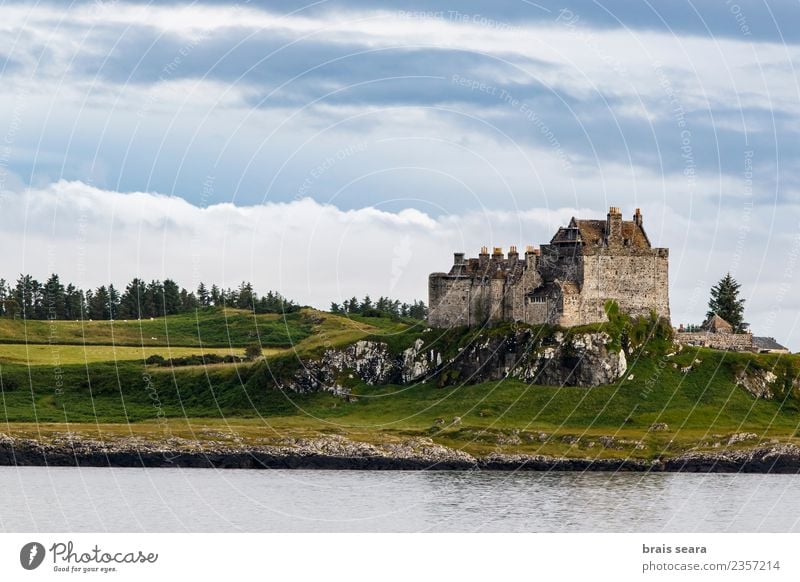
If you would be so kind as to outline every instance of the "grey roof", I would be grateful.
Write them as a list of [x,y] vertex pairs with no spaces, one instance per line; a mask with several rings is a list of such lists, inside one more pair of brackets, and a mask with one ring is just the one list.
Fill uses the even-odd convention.
[[755,336],[752,338],[754,347],[765,350],[789,350],[784,346],[783,346],[776,341],[773,337],[759,337]]

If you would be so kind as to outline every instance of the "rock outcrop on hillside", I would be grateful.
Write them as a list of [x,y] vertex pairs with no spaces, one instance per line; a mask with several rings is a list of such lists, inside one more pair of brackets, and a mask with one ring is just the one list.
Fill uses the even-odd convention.
[[769,370],[763,370],[756,369],[752,370],[748,370],[737,373],[735,378],[736,384],[742,387],[754,397],[764,399],[770,400],[774,398],[774,390],[777,376]]
[[625,353],[621,348],[614,346],[611,337],[605,332],[564,333],[560,332],[543,335],[533,328],[524,327],[503,333],[489,331],[476,336],[449,356],[443,354],[442,342],[432,339],[429,347],[423,339],[418,339],[408,348],[397,354],[392,353],[387,344],[379,341],[360,341],[344,348],[327,350],[320,358],[303,362],[299,370],[289,379],[281,384],[282,389],[303,393],[318,391],[328,391],[343,397],[348,397],[347,380],[357,378],[370,385],[405,384],[434,380],[440,385],[470,384],[514,378],[533,384],[561,385],[590,387],[614,383],[623,376],[627,368]]

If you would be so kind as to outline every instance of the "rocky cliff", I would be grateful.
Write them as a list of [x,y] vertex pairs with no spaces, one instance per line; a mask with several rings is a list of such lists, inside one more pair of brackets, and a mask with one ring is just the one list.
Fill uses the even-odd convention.
[[521,327],[501,331],[489,330],[462,338],[456,342],[428,330],[413,341],[412,346],[394,353],[386,342],[362,340],[344,348],[327,350],[320,358],[303,362],[293,376],[280,384],[283,389],[299,392],[328,391],[343,397],[349,397],[348,383],[356,378],[368,384],[405,384],[434,380],[438,385],[469,384],[513,378],[534,384],[580,386],[589,387],[613,383],[623,376],[627,368],[625,352],[613,342],[609,334],[601,331],[577,333],[554,332],[544,333],[537,328]]

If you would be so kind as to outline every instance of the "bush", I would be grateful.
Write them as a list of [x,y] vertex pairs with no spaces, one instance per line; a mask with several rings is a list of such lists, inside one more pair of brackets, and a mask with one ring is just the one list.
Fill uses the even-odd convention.
[[18,383],[16,379],[11,377],[6,376],[2,376],[0,380],[2,383],[2,389],[7,392],[14,391],[18,389]]
[[262,346],[258,343],[248,345],[245,349],[245,356],[250,360],[254,360],[260,358],[262,355]]
[[197,365],[204,365],[226,363],[240,363],[246,361],[246,357],[231,355],[231,354],[223,356],[216,354],[205,354],[203,355],[195,355],[166,359],[159,355],[153,355],[147,358],[146,364],[163,367],[177,367]]

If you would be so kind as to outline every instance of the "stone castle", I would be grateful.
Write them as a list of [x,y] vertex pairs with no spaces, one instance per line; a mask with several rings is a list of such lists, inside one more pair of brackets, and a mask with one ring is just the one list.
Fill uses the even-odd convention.
[[572,218],[567,227],[560,227],[550,242],[538,248],[528,247],[522,258],[513,245],[506,256],[499,247],[490,255],[485,246],[478,257],[466,259],[464,253],[455,253],[453,265],[448,273],[434,273],[429,276],[429,324],[435,327],[477,326],[500,321],[514,321],[532,324],[552,324],[566,327],[583,324],[606,321],[605,305],[608,300],[615,300],[622,311],[633,316],[648,316],[652,311],[669,320],[668,263],[668,248],[653,248],[645,231],[641,211],[637,209],[631,221],[624,220],[619,208],[611,207],[605,220]]

